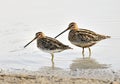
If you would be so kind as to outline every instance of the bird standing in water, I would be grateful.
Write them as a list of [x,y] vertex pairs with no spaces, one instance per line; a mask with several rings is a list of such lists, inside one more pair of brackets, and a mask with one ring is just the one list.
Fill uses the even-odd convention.
[[53,63],[54,57],[54,53],[60,52],[67,49],[72,49],[72,48],[66,45],[65,45],[54,38],[49,37],[45,36],[45,34],[41,32],[37,32],[39,33],[36,33],[36,35],[34,39],[24,46],[24,49],[26,47],[32,42],[36,39],[37,39],[37,47],[43,51],[51,54],[52,58],[51,60]]
[[56,38],[68,30],[70,30],[68,37],[69,41],[74,45],[79,46],[77,47],[82,47],[82,54],[84,59],[84,48],[88,48],[89,50],[89,58],[91,55],[91,51],[90,47],[94,45],[99,41],[103,40],[104,39],[110,38],[110,36],[101,35],[94,32],[90,30],[79,28],[78,29],[78,25],[74,22],[73,22],[69,24],[68,28],[59,34],[54,38]]

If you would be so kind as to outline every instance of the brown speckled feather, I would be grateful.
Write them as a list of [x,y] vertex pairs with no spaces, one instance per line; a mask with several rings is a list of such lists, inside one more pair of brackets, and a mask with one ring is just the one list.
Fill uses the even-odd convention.
[[81,42],[85,42],[83,43],[89,42],[93,42],[100,41],[100,40],[108,38],[108,36],[100,35],[95,33],[95,32],[85,29],[80,29],[79,31],[77,30],[78,31],[72,30],[69,32],[69,39],[70,41]]
[[41,38],[37,39],[37,47],[48,50],[63,49],[62,50],[68,49],[72,49],[68,46],[63,44],[57,40],[53,38],[49,37],[46,36],[45,38]]

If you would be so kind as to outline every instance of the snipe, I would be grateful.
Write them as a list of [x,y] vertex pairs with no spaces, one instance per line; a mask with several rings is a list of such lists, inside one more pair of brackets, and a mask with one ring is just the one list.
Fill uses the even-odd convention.
[[64,50],[71,49],[72,49],[72,48],[66,45],[65,45],[54,38],[52,38],[47,36],[46,37],[44,33],[40,32],[39,32],[37,33],[36,34],[36,35],[34,39],[24,46],[24,49],[26,47],[32,42],[36,39],[37,39],[37,47],[43,51],[51,54],[52,58],[51,61],[52,59],[52,63],[54,58],[54,53],[60,52]]
[[94,45],[98,42],[104,39],[110,38],[110,36],[101,35],[94,32],[90,30],[79,28],[78,29],[78,25],[74,22],[73,22],[69,24],[68,28],[59,34],[54,38],[56,38],[68,30],[70,30],[68,37],[69,40],[72,44],[82,48],[82,50],[83,48],[82,53],[84,59],[84,48],[88,48],[89,50],[89,58],[91,55],[91,51],[90,47]]

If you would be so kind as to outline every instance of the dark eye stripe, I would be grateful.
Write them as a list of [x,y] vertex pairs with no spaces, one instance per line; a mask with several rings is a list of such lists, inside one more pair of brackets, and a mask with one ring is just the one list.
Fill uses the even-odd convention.
[[69,26],[71,27],[75,25],[73,25],[73,24]]

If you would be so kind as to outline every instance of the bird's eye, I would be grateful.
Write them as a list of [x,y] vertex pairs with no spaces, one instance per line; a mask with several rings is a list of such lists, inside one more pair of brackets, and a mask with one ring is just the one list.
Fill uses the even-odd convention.
[[75,25],[71,24],[70,27],[74,26]]

